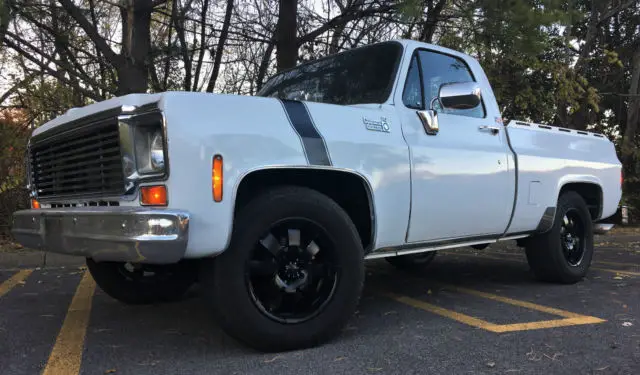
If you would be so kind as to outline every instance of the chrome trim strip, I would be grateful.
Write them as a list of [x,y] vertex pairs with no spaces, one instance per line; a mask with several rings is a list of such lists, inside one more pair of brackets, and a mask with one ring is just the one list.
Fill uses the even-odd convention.
[[[166,116],[158,107],[149,105],[149,106],[138,108],[139,112],[125,115],[121,115],[117,117],[119,127],[121,156],[123,172],[125,180],[125,187],[126,195],[131,195],[141,182],[158,181],[166,181],[169,177],[169,157]],[[159,115],[161,119],[160,125],[163,133],[164,163],[164,173],[159,173],[142,175],[137,170],[137,162],[135,152],[135,141],[134,128],[137,126],[145,126],[135,123],[143,116],[152,116]],[[130,172],[125,164],[131,163],[131,170]]]
[[92,258],[97,261],[137,262],[159,264],[175,263],[182,259],[187,249],[190,215],[187,211],[119,206],[121,207],[93,207],[29,210],[18,211],[13,216],[12,233],[18,242],[25,247],[44,251]]
[[[135,168],[135,156],[133,140],[133,134],[130,134],[129,124],[125,126],[126,120],[134,118],[141,115],[147,115],[151,113],[156,113],[161,116],[164,141],[165,157],[165,171],[163,175],[158,175],[138,177],[134,182],[161,181],[168,180],[170,168],[166,117],[163,111],[159,107],[159,102],[152,102],[142,106],[124,105],[112,108],[83,117],[77,119],[70,122],[61,124],[36,136],[30,138],[28,146],[30,147],[32,141],[38,141],[47,139],[51,136],[57,135],[68,131],[72,131],[78,127],[89,126],[94,122],[112,116],[118,121],[120,136],[121,158],[123,157],[123,148],[128,147],[127,152],[131,153],[134,158],[133,160]],[[126,194],[115,196],[111,195],[107,196],[91,194],[75,194],[59,197],[50,197],[39,200],[42,203],[65,203],[85,200],[106,201],[123,201],[130,202],[134,201],[139,197],[135,190],[135,186],[130,183],[125,185]],[[36,192],[31,192],[32,196],[37,197]],[[125,145],[127,140],[130,140],[130,145]],[[125,172],[125,184],[127,181],[127,175]],[[32,191],[35,187],[31,184]]]
[[385,248],[379,249],[365,256],[365,260],[420,253],[424,252],[448,249],[470,246],[484,244],[490,244],[504,241],[513,240],[529,237],[530,233],[522,233],[500,238],[496,238],[496,236],[490,236],[470,237],[458,239],[454,239],[439,241],[428,243],[423,243],[409,244],[393,248]]
[[520,175],[518,156],[513,147],[511,142],[508,127],[504,126],[505,131],[504,131],[507,141],[507,145],[513,156],[514,160],[515,182],[514,198],[513,200],[512,211],[506,228],[502,235],[502,236],[506,236],[507,233],[512,225],[516,210],[519,191],[519,173]]

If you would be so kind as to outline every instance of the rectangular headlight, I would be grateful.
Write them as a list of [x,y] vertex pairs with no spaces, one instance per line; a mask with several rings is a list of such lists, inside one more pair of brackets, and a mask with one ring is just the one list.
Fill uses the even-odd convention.
[[140,125],[136,126],[134,132],[135,152],[137,172],[141,175],[148,175],[163,174],[165,171],[165,161],[164,138],[162,126],[159,124],[157,125]]

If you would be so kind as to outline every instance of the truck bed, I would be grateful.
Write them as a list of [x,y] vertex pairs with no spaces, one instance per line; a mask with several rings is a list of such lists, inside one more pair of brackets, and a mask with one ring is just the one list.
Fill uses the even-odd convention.
[[560,191],[570,179],[574,184],[579,181],[587,186],[595,184],[601,186],[602,207],[593,207],[596,220],[611,216],[617,211],[617,203],[621,198],[620,175],[620,163],[616,156],[614,144],[604,136],[600,134],[514,120],[509,122],[506,128],[509,136],[510,145],[516,156],[518,175],[515,209],[512,222],[507,233],[512,234],[522,232],[536,226],[549,207],[555,207]]

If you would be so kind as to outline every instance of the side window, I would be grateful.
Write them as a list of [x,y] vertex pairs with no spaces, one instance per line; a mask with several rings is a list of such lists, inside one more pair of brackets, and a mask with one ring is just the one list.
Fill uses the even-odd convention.
[[407,107],[415,109],[423,109],[424,105],[422,85],[420,75],[418,58],[414,54],[408,72],[403,93],[403,102]]
[[[468,82],[475,81],[466,64],[460,59],[450,56],[434,52],[426,51],[419,51],[420,62],[424,86],[424,102],[428,106],[434,98],[438,95],[441,85],[448,83]],[[485,117],[485,110],[483,104],[473,109],[456,110],[439,108],[439,102],[435,101],[435,109],[442,113],[481,118]]]

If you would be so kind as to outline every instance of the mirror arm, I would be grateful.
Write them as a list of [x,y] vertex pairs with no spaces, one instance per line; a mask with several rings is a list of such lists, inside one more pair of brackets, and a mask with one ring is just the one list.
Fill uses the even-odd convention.
[[442,102],[441,104],[439,96],[435,96],[432,100],[429,107],[430,110],[434,110],[434,105],[437,101],[438,102],[440,103],[440,107],[442,107]]

